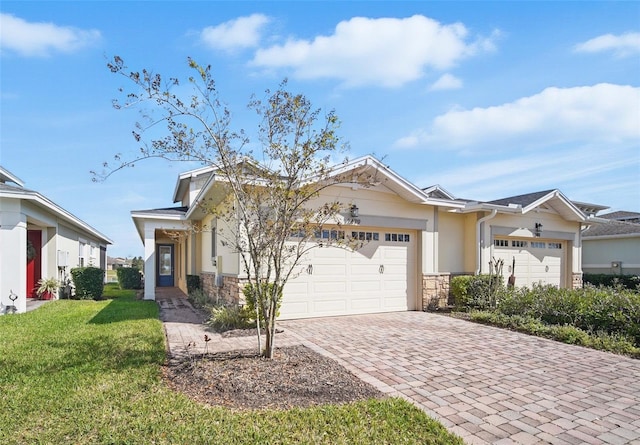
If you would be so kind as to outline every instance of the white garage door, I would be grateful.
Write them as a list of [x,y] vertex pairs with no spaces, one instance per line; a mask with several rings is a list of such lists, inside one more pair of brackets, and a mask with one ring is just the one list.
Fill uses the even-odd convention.
[[566,244],[561,241],[549,241],[525,239],[503,238],[495,238],[493,249],[493,257],[504,260],[504,266],[503,273],[506,281],[511,274],[512,261],[515,257],[515,268],[516,286],[525,286],[530,287],[534,284],[550,284],[561,288],[564,281],[564,271]]
[[352,234],[368,241],[362,248],[355,252],[344,248],[334,247],[316,247],[310,250],[301,265],[296,268],[297,276],[289,280],[285,288],[280,318],[287,319],[413,310],[415,305],[416,257],[416,232],[384,229],[360,229]]

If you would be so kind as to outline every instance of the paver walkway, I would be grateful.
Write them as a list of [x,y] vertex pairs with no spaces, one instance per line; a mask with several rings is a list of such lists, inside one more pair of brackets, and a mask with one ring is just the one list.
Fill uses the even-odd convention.
[[[455,319],[441,315],[419,312],[393,313],[285,321],[278,323],[285,331],[276,338],[277,346],[303,344],[338,361],[355,374],[390,395],[404,397],[472,444],[529,444],[540,443],[563,444],[640,444],[640,361]],[[164,321],[171,350],[175,352],[192,340],[198,349],[204,347],[202,324],[173,321]],[[215,338],[208,350],[219,350],[255,347],[255,337],[227,339]],[[157,298],[166,317],[171,310],[167,302]]]

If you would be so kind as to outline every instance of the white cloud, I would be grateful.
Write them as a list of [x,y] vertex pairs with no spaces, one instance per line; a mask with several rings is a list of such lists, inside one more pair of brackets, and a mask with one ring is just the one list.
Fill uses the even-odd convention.
[[637,186],[637,179],[623,179],[632,165],[640,166],[640,159],[630,157],[634,151],[624,148],[608,150],[606,155],[600,150],[590,146],[578,146],[564,151],[553,146],[535,153],[523,153],[516,150],[510,155],[502,156],[497,159],[489,159],[459,168],[435,172],[415,181],[419,184],[428,184],[439,183],[457,196],[470,199],[489,200],[547,189],[558,188],[570,194],[573,199],[581,196],[588,200],[597,193],[597,188],[605,184],[611,184],[611,173],[622,181],[614,187],[618,189],[634,190]]
[[446,73],[440,77],[437,81],[432,84],[429,89],[431,91],[436,91],[447,90],[458,89],[462,88],[463,84],[462,80],[448,73]]
[[634,55],[640,53],[640,33],[636,32],[631,32],[620,35],[607,34],[599,36],[577,45],[573,48],[577,52],[584,52],[591,53],[609,51],[613,52],[617,57],[625,57]]
[[499,35],[495,33],[490,37],[470,41],[468,30],[460,23],[445,25],[422,15],[415,15],[408,18],[374,18],[357,17],[338,23],[332,36],[316,36],[313,40],[291,39],[285,43],[258,50],[251,64],[266,69],[291,68],[295,77],[303,79],[332,78],[341,80],[345,86],[381,85],[387,87],[396,87],[421,78],[427,70],[440,71],[450,69],[463,59],[494,48],[493,40]]
[[621,144],[640,141],[640,88],[636,87],[608,84],[599,84],[592,86],[565,88],[550,87],[535,95],[522,98],[510,103],[486,108],[476,108],[469,110],[454,110],[435,118],[428,129],[419,130],[398,140],[394,146],[404,148],[421,146],[440,150],[446,148],[458,150],[488,148],[493,150],[522,149],[547,145],[567,143],[590,143]]
[[59,26],[52,23],[31,23],[10,14],[0,13],[0,47],[3,54],[7,52],[14,52],[27,57],[46,57],[56,52],[69,53],[94,44],[102,37],[98,30],[84,30],[72,27]]
[[270,20],[267,16],[260,14],[252,14],[252,15],[231,20],[213,27],[207,27],[202,30],[200,34],[201,40],[207,45],[212,48],[228,51],[255,47],[259,45],[263,28],[268,24]]

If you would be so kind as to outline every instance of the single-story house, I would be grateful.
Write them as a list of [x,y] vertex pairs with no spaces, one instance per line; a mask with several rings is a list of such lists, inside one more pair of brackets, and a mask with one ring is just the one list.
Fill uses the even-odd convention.
[[606,224],[595,225],[588,228],[583,232],[583,273],[619,275],[640,275],[640,213],[624,211],[619,211],[601,215],[598,217],[607,220]]
[[[573,203],[557,189],[485,202],[457,199],[439,185],[421,189],[373,157],[367,156],[352,161],[343,170],[372,171],[378,180],[374,186],[365,188],[352,184],[334,185],[324,190],[322,196],[357,206],[358,217],[345,213],[341,229],[367,242],[357,251],[325,246],[310,251],[295,277],[286,284],[280,315],[284,319],[426,309],[429,305],[446,303],[450,280],[454,275],[488,273],[491,259],[504,259],[504,276],[510,275],[514,257],[516,284],[529,286],[534,283],[546,283],[565,288],[573,288],[582,286],[581,231],[592,221],[590,205]],[[173,198],[176,207],[132,211],[132,217],[145,249],[145,279],[144,298],[154,300],[156,287],[176,286],[186,292],[186,275],[199,275],[205,291],[227,301],[240,301],[244,274],[240,259],[216,233],[226,223],[202,212],[198,204],[214,196],[221,189],[214,168],[204,167],[178,175]],[[189,231],[192,226],[211,227],[211,230]],[[331,233],[327,230],[319,234],[318,244]]]
[[82,266],[106,267],[106,253],[107,245],[112,244],[111,240],[88,224],[56,204],[40,193],[24,188],[24,183],[16,176],[4,168],[0,167],[0,256],[0,303],[4,306],[15,305],[18,312],[25,312],[27,299],[37,297],[36,292],[40,278],[68,279],[70,268]]

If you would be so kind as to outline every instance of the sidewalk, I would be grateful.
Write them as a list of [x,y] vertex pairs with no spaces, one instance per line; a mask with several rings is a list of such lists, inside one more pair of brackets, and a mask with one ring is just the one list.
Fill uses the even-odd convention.
[[[205,323],[207,316],[192,306],[183,292],[177,288],[156,288],[156,300],[160,308],[160,319],[163,323],[166,334],[169,357],[174,358],[183,356],[187,354],[198,354],[207,352],[218,352],[248,349],[257,349],[257,336],[253,335],[242,337],[224,337],[220,334],[212,331]],[[301,339],[291,332],[284,332],[276,334],[277,347],[293,346],[302,343]],[[211,339],[207,344],[204,339],[206,335]]]

